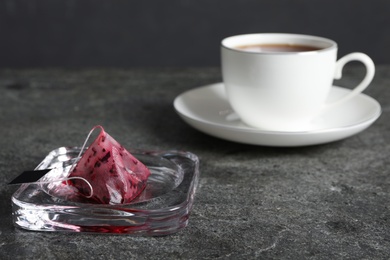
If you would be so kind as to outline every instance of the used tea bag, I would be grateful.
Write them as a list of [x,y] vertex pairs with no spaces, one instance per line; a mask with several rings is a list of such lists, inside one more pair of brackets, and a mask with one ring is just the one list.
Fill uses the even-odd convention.
[[75,166],[71,170],[69,178],[76,177],[81,177],[88,181],[94,190],[91,195],[91,188],[86,181],[75,179],[69,181],[73,186],[77,188],[79,193],[100,203],[109,204],[121,204],[130,202],[142,192],[146,185],[147,180],[150,174],[149,169],[131,154],[113,138],[104,131],[103,127],[99,126],[95,126],[91,131],[99,127],[102,131],[85,152]]

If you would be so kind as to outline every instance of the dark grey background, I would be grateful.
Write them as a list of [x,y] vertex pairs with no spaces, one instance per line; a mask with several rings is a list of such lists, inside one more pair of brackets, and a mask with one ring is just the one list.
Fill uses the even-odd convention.
[[50,66],[73,67],[136,67],[177,66],[219,66],[219,44],[222,38],[235,34],[261,32],[287,32],[311,34],[332,38],[339,43],[339,56],[354,51],[362,51],[371,56],[377,64],[390,62],[390,0],[224,0],[76,0],[0,0],[0,67],[46,67]]

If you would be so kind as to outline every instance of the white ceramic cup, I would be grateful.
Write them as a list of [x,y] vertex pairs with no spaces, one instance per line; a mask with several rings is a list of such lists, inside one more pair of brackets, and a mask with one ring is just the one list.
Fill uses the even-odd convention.
[[[337,45],[334,41],[325,38],[307,35],[275,33],[259,33],[233,36],[223,39],[221,45],[221,60],[223,81],[225,86],[229,102],[242,121],[250,126],[262,129],[276,131],[303,131],[307,130],[312,119],[327,107],[339,105],[360,93],[369,85],[375,75],[375,67],[373,61],[364,53],[350,53],[337,61]],[[329,104],[326,101],[334,79],[340,79],[343,66],[352,60],[361,61],[366,67],[366,74],[363,80],[346,96]],[[319,50],[290,52],[280,51],[275,52],[243,50],[237,47],[259,44],[284,45],[301,45],[315,47]]]

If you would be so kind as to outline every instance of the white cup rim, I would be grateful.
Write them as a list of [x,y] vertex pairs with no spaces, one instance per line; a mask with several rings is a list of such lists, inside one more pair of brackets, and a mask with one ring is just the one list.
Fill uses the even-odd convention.
[[[251,34],[246,34],[236,35],[225,38],[221,41],[221,47],[229,50],[234,51],[241,53],[245,53],[253,55],[302,55],[315,54],[332,50],[337,49],[337,43],[334,41],[327,38],[311,35],[300,34],[286,33],[253,33]],[[244,45],[259,44],[257,43],[276,44],[282,43],[285,44],[296,44],[307,45],[316,47],[321,48],[318,50],[307,51],[289,52],[265,52],[242,50],[236,48],[236,46]]]

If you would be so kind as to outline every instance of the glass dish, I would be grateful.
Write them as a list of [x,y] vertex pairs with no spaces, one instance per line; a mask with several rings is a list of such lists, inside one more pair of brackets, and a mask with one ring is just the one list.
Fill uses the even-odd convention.
[[29,230],[40,231],[96,232],[101,233],[118,233],[149,236],[155,236],[172,234],[187,226],[190,212],[193,205],[194,197],[199,179],[199,160],[197,156],[189,152],[171,151],[151,151],[129,150],[133,155],[150,169],[151,173],[148,179],[146,187],[140,195],[129,204],[110,205],[106,204],[97,204],[85,199],[71,197],[66,193],[60,191],[64,181],[58,181],[65,178],[81,149],[77,147],[61,147],[50,152],[42,162],[37,166],[36,170],[53,169],[40,179],[38,183],[25,183],[12,195],[12,210],[14,224],[18,227]]

